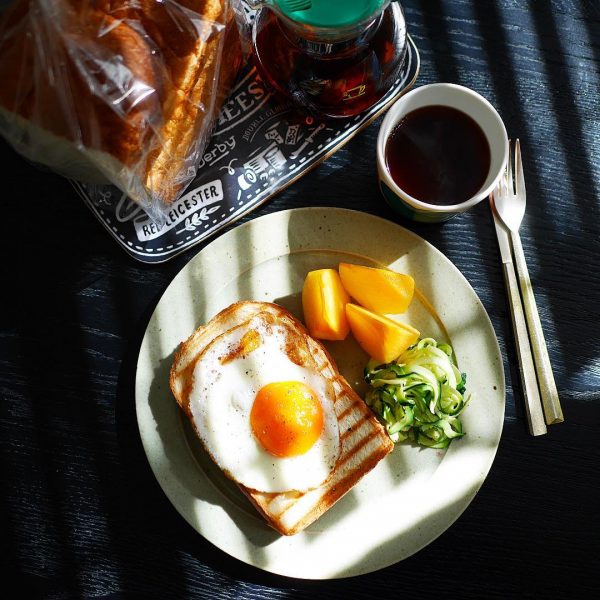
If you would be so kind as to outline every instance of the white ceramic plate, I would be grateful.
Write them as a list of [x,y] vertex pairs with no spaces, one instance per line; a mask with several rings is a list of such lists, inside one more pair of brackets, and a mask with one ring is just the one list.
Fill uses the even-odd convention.
[[[235,228],[208,245],[187,264],[168,287],[150,319],[139,353],[136,383],[136,409],[141,438],[152,469],[160,485],[180,514],[203,536],[224,551],[242,561],[271,572],[299,578],[321,579],[351,576],[374,571],[410,556],[444,532],[468,506],[486,477],[496,452],[503,424],[505,391],[502,360],[492,325],[473,289],[448,259],[421,238],[394,223],[363,213],[343,209],[309,208],[272,213]],[[416,297],[404,317],[426,336],[449,338],[455,349],[460,369],[468,374],[467,386],[476,396],[461,417],[467,435],[444,452],[400,445],[319,520],[298,535],[285,538],[269,528],[233,483],[226,479],[207,457],[169,391],[168,376],[176,347],[200,324],[234,301],[248,299],[278,302],[301,318],[300,292],[305,275],[311,269],[335,266],[341,261],[385,266],[414,276],[418,289],[437,311],[437,317]],[[348,381],[362,392],[361,373],[367,358],[351,339],[327,344]]]

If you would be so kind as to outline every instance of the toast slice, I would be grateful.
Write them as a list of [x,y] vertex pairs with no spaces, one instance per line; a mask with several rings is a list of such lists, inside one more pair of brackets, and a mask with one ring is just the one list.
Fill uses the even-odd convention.
[[335,395],[334,406],[339,426],[341,441],[340,456],[332,474],[321,486],[306,492],[266,493],[250,489],[238,484],[242,491],[271,526],[284,535],[296,534],[312,523],[344,495],[383,458],[393,449],[394,445],[374,415],[341,375],[331,357],[321,344],[309,336],[302,324],[286,310],[275,304],[245,301],[236,303],[223,310],[204,326],[200,327],[178,348],[170,374],[170,387],[180,407],[190,416],[187,399],[191,389],[195,363],[204,349],[215,337],[247,321],[259,313],[265,313],[294,327],[305,336],[310,351],[320,372],[332,381]]

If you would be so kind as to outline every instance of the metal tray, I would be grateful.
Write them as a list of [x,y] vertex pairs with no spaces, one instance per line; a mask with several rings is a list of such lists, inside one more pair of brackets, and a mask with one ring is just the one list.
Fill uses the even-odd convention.
[[93,213],[122,248],[134,258],[145,263],[162,263],[207,238],[251,211],[285,188],[335,152],[386,110],[388,106],[412,86],[418,75],[420,63],[418,50],[409,35],[407,57],[401,74],[387,94],[369,110],[355,117],[320,121],[298,110],[296,106],[270,93],[258,75],[255,68],[248,67],[220,111],[214,132],[197,168],[197,175],[181,198],[172,205],[163,224],[156,222],[140,207],[114,186],[95,187],[72,180],[73,185]]

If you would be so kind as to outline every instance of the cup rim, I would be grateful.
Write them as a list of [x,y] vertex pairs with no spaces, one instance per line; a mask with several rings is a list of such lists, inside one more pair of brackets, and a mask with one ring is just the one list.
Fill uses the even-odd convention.
[[[434,83],[418,87],[401,96],[390,108],[380,126],[377,142],[377,161],[380,174],[385,175],[385,182],[397,196],[398,195],[416,208],[432,212],[446,213],[451,212],[462,212],[470,208],[491,194],[506,166],[509,152],[509,143],[505,125],[497,111],[489,101],[477,92],[464,86],[448,83]],[[480,190],[472,197],[460,203],[449,205],[441,205],[431,204],[415,198],[399,187],[392,177],[387,166],[385,158],[385,148],[387,140],[393,128],[404,115],[403,108],[408,98],[419,95],[430,93],[439,89],[449,89],[469,95],[485,107],[502,131],[504,147],[501,164],[491,183],[487,187]],[[423,106],[448,106],[469,114],[455,104],[439,101],[434,101]],[[486,131],[481,124],[473,115],[469,115],[481,128],[491,148],[491,141]]]

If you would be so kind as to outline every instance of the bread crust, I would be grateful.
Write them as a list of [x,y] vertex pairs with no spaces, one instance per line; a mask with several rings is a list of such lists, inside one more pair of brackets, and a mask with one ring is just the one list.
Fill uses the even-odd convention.
[[319,371],[332,380],[335,394],[334,406],[340,427],[341,453],[335,468],[329,479],[316,489],[305,492],[264,493],[237,484],[270,526],[285,535],[293,535],[303,530],[331,507],[382,459],[393,450],[394,445],[382,426],[361,398],[357,395],[339,372],[333,360],[322,344],[310,337],[303,325],[290,313],[276,304],[260,302],[244,301],[233,304],[219,313],[205,325],[201,326],[180,344],[175,356],[169,379],[171,389],[176,400],[185,413],[190,416],[187,400],[191,387],[194,366],[203,350],[213,338],[260,313],[265,312],[297,329],[304,337]]

